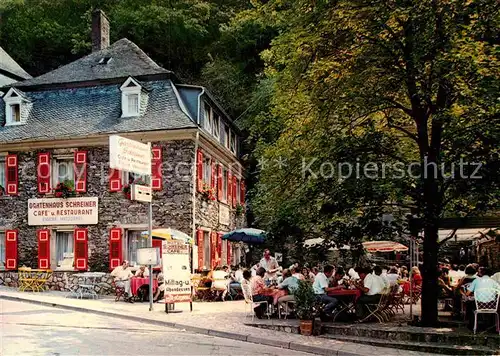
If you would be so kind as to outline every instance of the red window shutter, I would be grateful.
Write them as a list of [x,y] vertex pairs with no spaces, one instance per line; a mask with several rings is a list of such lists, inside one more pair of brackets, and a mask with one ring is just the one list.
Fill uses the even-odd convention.
[[50,269],[50,230],[46,229],[37,230],[38,250],[38,269]]
[[164,240],[157,239],[153,239],[152,242],[152,246],[156,248],[157,247],[159,248],[160,252],[160,259],[162,255],[162,241]]
[[110,251],[109,256],[110,254],[110,270],[111,270],[121,265],[123,257],[122,254],[122,228],[112,228],[109,233]]
[[237,202],[237,193],[238,195],[237,188],[237,181],[236,176],[233,175],[232,180],[232,189],[233,193],[232,200],[232,204],[233,208],[236,208]]
[[198,192],[202,192],[203,190],[203,154],[201,150],[198,150],[197,153],[197,163],[196,161],[197,167],[197,190]]
[[85,193],[87,190],[87,151],[76,151],[74,154],[74,171],[75,191],[81,193]]
[[5,266],[6,270],[13,270],[17,269],[17,252],[18,230],[6,230],[5,235]]
[[223,199],[223,189],[222,182],[223,178],[222,173],[222,165],[220,164],[218,164],[217,169],[217,180],[218,192],[217,196],[219,201],[222,201]]
[[85,271],[88,269],[88,229],[82,228],[78,228],[74,230],[74,261],[76,270]]
[[204,264],[204,234],[203,230],[199,230],[201,229],[197,230],[197,234],[198,254],[198,269],[200,270],[203,268]]
[[51,175],[50,153],[39,153],[38,156],[37,172],[38,192],[41,194],[45,194],[50,193],[51,189],[51,183],[50,185]]
[[216,180],[217,179],[216,174],[217,173],[216,169],[216,165],[215,161],[212,160],[211,165],[211,180],[210,185],[213,190],[214,195],[215,194],[215,190],[217,185]]
[[227,174],[226,185],[227,197],[227,201],[228,205],[231,205],[232,199],[232,175],[230,171],[228,169],[226,176]]
[[246,181],[242,179],[240,185],[240,203],[241,205],[245,205],[246,187],[245,182]]
[[116,169],[110,169],[109,174],[109,191],[112,192],[118,192],[122,190],[122,188],[121,171]]
[[210,265],[212,269],[216,267],[217,265],[216,255],[217,249],[217,233],[215,232],[211,232],[210,251]]
[[18,195],[18,158],[16,154],[11,154],[6,156],[6,193],[9,195]]
[[228,239],[227,244],[227,263],[230,267],[232,261],[231,260],[231,256],[232,250],[231,252],[232,247],[231,243]]
[[151,185],[152,189],[156,191],[160,191],[163,189],[162,176],[162,150],[161,146],[154,146],[152,149],[152,174]]

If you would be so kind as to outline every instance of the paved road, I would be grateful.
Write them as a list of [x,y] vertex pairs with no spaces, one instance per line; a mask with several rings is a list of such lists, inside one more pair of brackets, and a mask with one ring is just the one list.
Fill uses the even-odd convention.
[[18,302],[0,300],[0,355],[6,356],[15,355],[51,355],[55,356],[76,355],[118,355],[122,356],[159,355],[268,355],[310,356],[310,354],[266,346],[185,332],[179,330],[124,320]]

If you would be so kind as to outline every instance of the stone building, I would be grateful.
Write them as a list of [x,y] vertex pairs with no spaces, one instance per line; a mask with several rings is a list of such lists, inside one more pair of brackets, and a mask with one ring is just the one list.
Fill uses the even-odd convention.
[[[93,53],[43,75],[5,86],[0,90],[4,93],[0,105],[0,269],[11,271],[23,266],[64,272],[79,271],[108,271],[120,264],[122,259],[136,262],[137,248],[146,247],[147,240],[140,235],[148,226],[147,206],[129,198],[129,183],[147,180],[135,174],[109,169],[109,135],[118,135],[152,145],[153,228],[169,227],[180,230],[194,238],[194,267],[209,268],[216,265],[239,263],[240,247],[221,240],[222,233],[246,225],[244,210],[245,190],[244,172],[239,160],[239,132],[229,116],[205,88],[182,84],[172,72],[160,67],[130,40],[122,39],[109,46],[109,23],[104,14],[98,11],[93,14]],[[161,246],[161,242],[154,240],[154,246]]]

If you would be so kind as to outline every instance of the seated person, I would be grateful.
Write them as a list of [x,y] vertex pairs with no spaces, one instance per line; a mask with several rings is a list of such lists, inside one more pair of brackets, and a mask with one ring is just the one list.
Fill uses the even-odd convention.
[[145,266],[140,266],[140,267],[135,273],[135,277],[142,278],[148,278],[149,276],[149,269]]
[[211,288],[213,281],[213,270],[211,270],[203,277],[202,278],[200,282],[200,285],[206,288]]
[[453,290],[446,281],[448,279],[447,276],[446,272],[443,270],[438,270],[438,280],[439,294],[439,298],[451,298],[453,295]]
[[131,298],[131,293],[130,278],[134,277],[129,265],[128,261],[124,260],[121,266],[116,267],[110,274],[114,277],[115,285],[118,287],[124,288],[125,294],[125,299]]
[[339,267],[336,269],[330,284],[330,289],[341,289],[345,288],[344,282],[344,278],[345,274],[343,267]]
[[306,276],[302,273],[301,272],[301,268],[300,268],[297,263],[297,266],[294,266],[293,269],[290,270],[292,274],[292,276],[299,280],[305,280],[306,278]]
[[157,277],[158,283],[158,287],[153,297],[153,301],[156,302],[164,298],[164,293],[166,289],[166,286],[164,276],[162,273],[159,273]]
[[299,281],[295,276],[294,277],[288,268],[283,271],[283,275],[284,279],[282,283],[278,284],[277,288],[287,290],[288,294],[288,295],[281,297],[278,299],[278,303],[286,302],[290,301],[294,301],[293,293],[297,290]]
[[363,292],[363,296],[359,297],[356,303],[356,316],[359,318],[363,318],[365,311],[364,305],[369,304],[375,304],[379,303],[382,294],[385,288],[385,282],[381,276],[376,274],[370,273],[372,272],[370,268],[366,268],[360,270],[359,274],[361,281],[354,284],[356,287]]
[[229,286],[229,292],[232,297],[236,297],[239,293],[238,291],[241,291],[241,283],[243,279],[243,272],[241,268],[239,268],[231,274]]
[[[271,288],[267,288],[265,283],[264,278],[266,271],[263,267],[259,267],[256,272],[256,276],[252,277],[251,282],[251,288],[254,302],[267,301],[268,305],[273,304],[273,297],[269,296],[270,292],[272,292]],[[259,304],[254,310],[257,318],[261,319],[266,312],[266,304]]]
[[[490,277],[491,272],[488,268],[479,266],[477,276],[474,280],[469,286],[467,292],[467,296],[474,296],[475,301],[478,305],[479,308],[490,308],[496,306],[496,301],[500,292],[500,284],[491,278]],[[468,327],[471,329],[473,328],[473,318],[470,318]],[[490,317],[493,317],[494,313],[490,314],[486,314]],[[473,308],[476,306],[474,303]]]
[[313,287],[316,297],[324,306],[324,312],[327,317],[331,317],[334,310],[338,303],[338,301],[336,298],[326,295],[332,289],[329,286],[329,279],[333,273],[333,266],[328,265],[324,267],[324,272],[320,272],[316,275],[314,280]]
[[393,286],[397,284],[398,283],[399,275],[396,267],[391,267],[388,273],[387,274],[387,280],[390,286]]
[[216,268],[212,275],[212,288],[219,291],[222,291],[222,298],[223,300],[228,292],[228,286],[229,282],[228,277],[229,277],[228,272],[228,268],[229,267],[225,266],[221,268]]
[[454,291],[454,295],[453,316],[458,319],[462,318],[461,317],[462,305],[462,300],[466,301],[465,302],[465,306],[466,316],[467,320],[472,320],[475,303],[473,297],[467,295],[467,290],[470,285],[476,277],[476,270],[469,264],[465,269],[465,276],[461,278],[458,282]]

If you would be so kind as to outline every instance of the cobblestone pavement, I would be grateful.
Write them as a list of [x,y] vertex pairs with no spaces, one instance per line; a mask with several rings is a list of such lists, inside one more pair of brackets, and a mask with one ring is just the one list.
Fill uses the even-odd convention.
[[[181,331],[180,330],[86,313],[71,311],[25,303],[0,300],[0,308],[2,328],[0,339],[0,354],[7,356],[14,355],[164,355],[261,355],[283,355],[285,350],[279,348]],[[286,350],[286,354],[292,356],[306,356],[311,354]]]
[[[271,330],[267,330],[244,325],[245,320],[249,321],[252,318],[245,318],[245,303],[241,301],[210,303],[193,303],[193,312],[189,312],[189,304],[176,304],[176,310],[183,310],[179,313],[165,314],[163,305],[155,304],[153,311],[149,311],[148,303],[138,303],[132,304],[121,302],[116,302],[108,297],[103,299],[95,300],[81,300],[64,298],[65,293],[57,292],[34,293],[20,292],[12,288],[0,287],[0,297],[3,296],[53,304],[75,308],[79,308],[98,313],[112,313],[128,317],[144,318],[150,322],[169,323],[179,329],[204,333],[211,329],[211,335],[234,338],[235,334],[240,335],[242,340],[258,343],[269,343],[274,346],[281,346],[296,350],[333,355],[368,355],[372,356],[383,355],[387,356],[412,355],[429,355],[425,353],[364,345],[336,340],[331,340],[286,333]],[[232,336],[223,334],[230,332]]]

